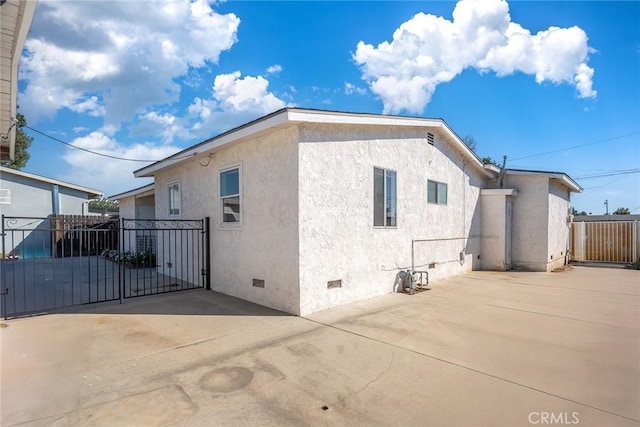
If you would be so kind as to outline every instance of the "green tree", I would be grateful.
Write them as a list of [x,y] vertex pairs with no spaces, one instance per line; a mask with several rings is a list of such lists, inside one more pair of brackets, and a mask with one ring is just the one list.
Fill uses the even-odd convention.
[[630,210],[628,208],[624,208],[620,207],[622,208],[617,208],[613,213],[613,215],[626,215],[630,214]]
[[10,168],[19,170],[24,168],[30,158],[28,150],[34,138],[28,135],[23,131],[23,127],[27,124],[26,120],[21,113],[17,113],[16,122],[16,134],[15,143],[14,160],[5,162],[2,165]]
[[501,166],[494,160],[490,157],[483,157],[482,160],[483,164],[491,164],[500,168]]

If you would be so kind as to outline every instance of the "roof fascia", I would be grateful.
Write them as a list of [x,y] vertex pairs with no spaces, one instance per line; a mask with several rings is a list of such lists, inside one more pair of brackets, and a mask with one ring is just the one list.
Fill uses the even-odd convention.
[[0,175],[5,173],[11,174],[38,181],[52,184],[87,193],[88,196],[103,197],[103,192],[98,190],[69,183],[25,172],[9,168],[4,167],[0,167]]
[[227,145],[252,136],[273,127],[280,126],[288,122],[287,110],[283,109],[272,114],[229,131],[161,160],[138,170],[134,171],[134,177],[152,177],[158,172],[167,168],[175,166],[195,158],[200,154],[219,149]]
[[155,187],[154,183],[142,187],[134,189],[121,193],[113,195],[108,197],[108,199],[113,200],[120,200],[124,198],[131,197],[135,196],[136,198],[149,196],[150,195],[155,194]]
[[583,188],[572,179],[571,177],[564,173],[560,172],[529,171],[523,170],[519,170],[507,169],[506,174],[514,175],[533,176],[543,176],[561,181],[561,183],[572,191],[578,193],[582,192]]

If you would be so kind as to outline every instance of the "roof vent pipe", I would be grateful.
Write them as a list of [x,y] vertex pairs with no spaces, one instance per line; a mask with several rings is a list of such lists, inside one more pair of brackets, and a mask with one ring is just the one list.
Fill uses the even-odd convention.
[[507,157],[505,154],[503,157],[503,162],[501,170],[500,181],[500,188],[503,188],[504,186],[504,181],[505,169]]

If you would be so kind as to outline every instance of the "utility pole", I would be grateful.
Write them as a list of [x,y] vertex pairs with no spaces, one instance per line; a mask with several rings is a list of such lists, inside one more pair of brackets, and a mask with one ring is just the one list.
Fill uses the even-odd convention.
[[604,204],[606,208],[606,215],[609,215],[608,204],[608,200],[605,200]]

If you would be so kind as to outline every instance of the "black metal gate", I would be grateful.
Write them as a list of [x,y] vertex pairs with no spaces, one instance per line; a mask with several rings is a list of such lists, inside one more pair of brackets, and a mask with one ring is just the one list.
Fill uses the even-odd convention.
[[2,216],[2,251],[0,263],[2,317],[6,318],[47,312],[65,307],[111,301],[140,296],[198,288],[210,289],[208,245],[209,224],[207,218],[200,220],[144,220],[109,218],[93,216],[52,215],[46,218]]

